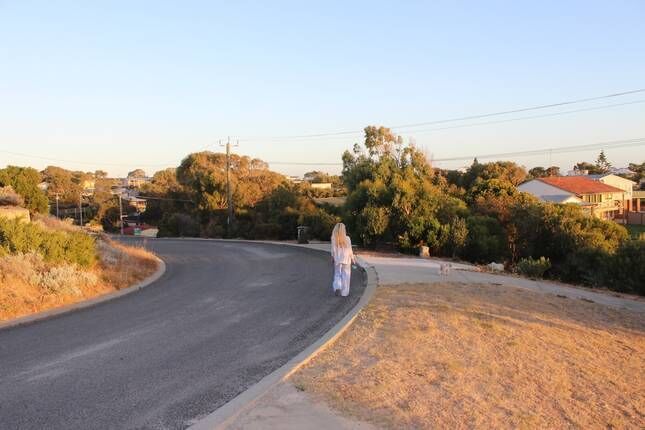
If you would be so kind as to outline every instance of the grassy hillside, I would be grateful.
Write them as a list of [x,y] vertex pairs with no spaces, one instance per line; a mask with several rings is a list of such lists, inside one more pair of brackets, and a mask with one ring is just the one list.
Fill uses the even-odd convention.
[[144,249],[129,247],[113,242],[106,237],[93,237],[76,227],[51,218],[42,217],[31,223],[0,218],[0,321],[7,320],[81,301],[127,287],[153,273],[158,265],[156,257]]

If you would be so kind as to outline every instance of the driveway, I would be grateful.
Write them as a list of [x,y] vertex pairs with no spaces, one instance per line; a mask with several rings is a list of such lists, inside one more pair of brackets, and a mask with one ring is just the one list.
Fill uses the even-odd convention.
[[347,300],[331,295],[332,266],[329,257],[314,250],[261,243],[243,243],[190,240],[148,240],[147,246],[165,260],[168,269],[159,281],[142,290],[100,305],[30,325],[0,331],[0,429],[180,429],[213,411],[286,362],[321,336],[346,314],[358,301],[363,289],[362,273],[353,273],[351,296]]

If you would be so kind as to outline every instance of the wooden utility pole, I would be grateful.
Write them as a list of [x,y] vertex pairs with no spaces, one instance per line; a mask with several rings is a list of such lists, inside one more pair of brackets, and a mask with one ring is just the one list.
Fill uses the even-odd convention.
[[119,214],[120,230],[120,234],[123,235],[124,234],[123,219],[122,201],[122,197],[121,194],[118,194],[119,202]]
[[60,218],[59,213],[59,195],[57,192],[55,196],[56,202],[56,217],[59,218]]
[[82,194],[80,194],[79,197],[79,204],[80,222],[80,226],[83,227],[83,217],[82,200]]
[[[230,227],[234,220],[233,200],[232,195],[232,189],[230,181],[230,154],[231,156],[230,150],[231,146],[230,139],[228,136],[226,146],[226,172],[227,194],[227,209],[228,213],[227,218],[227,225]],[[234,146],[239,146],[239,140],[238,143]],[[220,147],[221,145],[221,141],[220,139]]]

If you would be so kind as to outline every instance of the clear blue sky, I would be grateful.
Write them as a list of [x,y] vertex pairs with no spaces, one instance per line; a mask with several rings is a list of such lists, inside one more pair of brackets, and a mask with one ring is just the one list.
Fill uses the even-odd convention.
[[[110,1],[103,2],[0,1],[0,150],[87,163],[57,162],[0,153],[0,164],[30,165],[39,168],[51,163],[85,171],[103,168],[118,176],[140,165],[150,173],[164,166],[177,165],[185,154],[207,147],[228,135],[245,140],[236,151],[270,161],[339,162],[342,151],[351,147],[358,137],[300,140],[247,139],[253,136],[285,136],[331,131],[358,130],[370,123],[389,126],[471,115],[645,88],[645,1],[441,2],[219,2]],[[421,133],[404,131],[435,158],[582,144],[645,136],[645,103],[532,120]],[[569,167],[574,160],[594,160],[597,150],[580,153],[515,159],[528,167],[551,163]],[[645,159],[645,147],[607,150],[608,157],[617,165]],[[569,109],[645,99],[645,93],[622,98],[573,106]],[[315,167],[274,165],[274,169],[295,175]],[[446,168],[465,164],[443,163]]]

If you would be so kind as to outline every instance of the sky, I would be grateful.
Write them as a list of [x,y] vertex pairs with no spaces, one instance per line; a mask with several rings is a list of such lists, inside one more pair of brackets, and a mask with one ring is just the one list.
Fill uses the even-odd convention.
[[[645,1],[547,1],[317,2],[113,1],[107,2],[0,0],[0,167],[8,164],[43,168],[49,164],[86,171],[102,169],[118,177],[139,166],[149,173],[178,165],[186,154],[202,150],[220,151],[219,140],[240,140],[235,152],[269,161],[272,169],[295,176],[314,169],[338,173],[341,153],[361,140],[361,130],[368,125],[398,126],[516,109],[645,88]],[[517,114],[413,128],[394,128],[407,140],[412,139],[433,160],[604,142],[645,137],[645,91],[625,96]],[[598,149],[572,153],[507,158],[529,167],[554,164],[568,170],[578,160],[594,161]],[[645,146],[604,150],[615,166],[645,161]],[[591,108],[595,110],[521,120],[517,118]],[[347,131],[356,133],[303,139],[294,136]],[[470,163],[465,161],[435,162],[438,167],[457,168]],[[309,165],[287,165],[279,162],[313,163]]]

